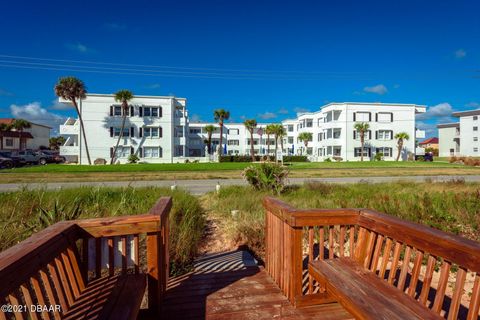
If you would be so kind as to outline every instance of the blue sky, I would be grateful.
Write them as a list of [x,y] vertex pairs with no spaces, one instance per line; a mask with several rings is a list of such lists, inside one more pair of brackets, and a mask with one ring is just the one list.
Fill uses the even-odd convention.
[[258,121],[277,121],[294,116],[297,111],[316,110],[325,103],[346,101],[415,103],[429,105],[429,112],[421,117],[418,126],[427,129],[430,136],[436,134],[435,123],[453,121],[449,116],[452,110],[480,109],[480,1],[470,1],[289,1],[86,1],[76,2],[54,1],[19,1],[3,4],[0,14],[1,43],[0,48],[0,117],[17,116],[55,126],[74,111],[56,103],[52,87],[60,76],[73,75],[83,79],[91,93],[110,93],[126,88],[140,95],[174,95],[187,98],[191,117],[195,119],[212,120],[212,109],[220,108],[230,109],[233,122],[255,117]]

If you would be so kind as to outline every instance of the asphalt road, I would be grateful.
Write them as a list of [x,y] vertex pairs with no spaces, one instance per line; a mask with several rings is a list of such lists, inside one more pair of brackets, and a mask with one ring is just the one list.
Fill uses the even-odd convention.
[[[180,180],[176,181],[170,180],[142,181],[115,181],[93,182],[71,182],[15,184],[0,184],[0,192],[7,192],[21,190],[22,188],[35,189],[42,188],[50,190],[54,190],[84,186],[115,187],[124,187],[128,186],[137,187],[146,187],[150,186],[161,187],[169,187],[176,183],[177,188],[182,188],[190,192],[195,195],[203,194],[208,192],[215,191],[217,183],[221,186],[240,185],[246,185],[245,181],[241,179],[206,179],[204,180]],[[455,179],[462,179],[466,182],[480,182],[480,175],[460,175],[456,176],[412,176],[390,177],[350,177],[328,178],[293,178],[289,179],[289,184],[302,184],[307,181],[342,184],[365,182],[366,183],[376,183],[400,181],[422,182],[429,181],[435,181],[440,182]]]

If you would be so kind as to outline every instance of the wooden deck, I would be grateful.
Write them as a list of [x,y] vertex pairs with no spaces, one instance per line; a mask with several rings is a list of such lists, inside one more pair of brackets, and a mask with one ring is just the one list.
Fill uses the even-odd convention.
[[235,251],[218,254],[214,254],[198,259],[195,264],[195,271],[180,277],[170,279],[165,298],[162,305],[162,316],[167,319],[285,319],[352,319],[352,317],[343,307],[336,303],[303,308],[294,308],[263,268],[256,265],[252,257],[245,251]]

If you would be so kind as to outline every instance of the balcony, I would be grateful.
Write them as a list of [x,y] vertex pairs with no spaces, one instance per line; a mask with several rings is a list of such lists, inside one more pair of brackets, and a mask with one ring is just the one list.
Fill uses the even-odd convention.
[[59,149],[60,155],[67,156],[78,156],[80,151],[79,146],[60,146],[60,151]]
[[426,136],[426,134],[424,130],[418,130],[418,128],[415,132],[415,137],[418,138],[425,138]]
[[62,135],[78,135],[79,133],[79,123],[76,119],[70,118],[68,118],[63,125],[60,125],[59,132]]

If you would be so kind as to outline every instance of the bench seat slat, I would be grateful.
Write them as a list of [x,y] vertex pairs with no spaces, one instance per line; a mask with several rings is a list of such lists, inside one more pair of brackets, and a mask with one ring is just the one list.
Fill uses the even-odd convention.
[[311,262],[309,265],[309,271],[317,281],[324,283],[327,287],[327,292],[331,294],[350,312],[358,319],[441,319],[438,315],[420,304],[406,294],[394,287],[389,285],[380,279],[374,274],[361,266],[349,257],[329,260]]
[[102,319],[136,319],[146,287],[146,278],[145,274],[129,274],[127,275],[119,275],[111,277],[103,277],[93,281],[87,286],[85,290],[69,311],[65,315],[64,319],[87,319],[91,318]]

